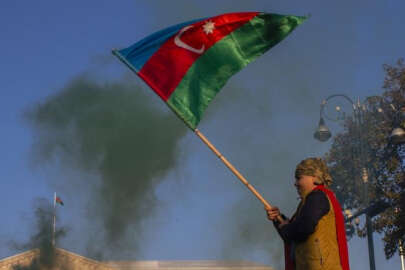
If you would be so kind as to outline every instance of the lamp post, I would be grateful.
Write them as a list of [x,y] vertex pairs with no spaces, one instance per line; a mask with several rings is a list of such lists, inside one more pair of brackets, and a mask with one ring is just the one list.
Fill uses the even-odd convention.
[[[370,205],[368,193],[369,183],[368,170],[366,164],[365,149],[365,142],[361,128],[363,127],[366,108],[365,104],[361,104],[358,100],[356,104],[351,98],[343,94],[329,95],[325,100],[322,101],[320,109],[320,119],[317,130],[315,131],[314,136],[317,140],[324,142],[328,140],[332,135],[329,129],[325,124],[324,117],[330,120],[324,112],[324,109],[330,99],[338,97],[342,98],[347,101],[352,105],[354,122],[357,128],[360,149],[359,149],[362,171],[361,171],[363,186],[363,197],[364,209],[352,217],[353,218],[365,213],[366,219],[366,227],[368,244],[369,260],[370,270],[375,270],[374,246],[373,239],[371,218],[377,214],[371,212],[372,205]],[[390,141],[394,143],[405,143],[405,133],[403,129],[398,127],[391,132]],[[386,204],[383,209],[388,207]],[[341,110],[338,106],[337,110]],[[394,109],[393,105],[390,106]]]
[[402,270],[405,270],[405,265],[404,261],[405,251],[403,244],[403,241],[401,240],[399,240],[399,254],[401,258],[401,262]]
[[[399,255],[401,259],[401,269],[404,270],[405,270],[405,261],[404,256],[405,258],[405,252],[404,243],[401,238],[400,240],[399,238],[398,243],[398,245]],[[397,207],[394,209],[395,213],[399,213],[399,211],[400,211],[398,207]]]

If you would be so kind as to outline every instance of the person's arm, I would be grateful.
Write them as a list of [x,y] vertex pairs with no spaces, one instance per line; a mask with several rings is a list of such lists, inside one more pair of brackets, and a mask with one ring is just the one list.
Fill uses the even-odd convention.
[[273,222],[273,224],[277,231],[279,230],[279,226],[283,224],[285,224],[289,222],[288,218],[286,216],[282,214],[277,206],[273,206],[271,209],[266,209],[268,219]]
[[[278,219],[274,220],[273,219],[273,224],[275,228],[279,234],[282,239],[287,242],[288,240],[284,238],[282,234],[280,232],[280,227],[279,227],[281,223]],[[288,223],[289,221],[289,220],[284,214],[280,214],[281,218]]]
[[304,204],[301,210],[294,220],[290,223],[279,227],[279,234],[285,241],[290,242],[290,241],[299,242],[303,241],[311,234],[315,231],[315,228],[319,221],[324,215],[328,213],[330,209],[329,202],[325,194],[321,191],[313,191],[308,195]]

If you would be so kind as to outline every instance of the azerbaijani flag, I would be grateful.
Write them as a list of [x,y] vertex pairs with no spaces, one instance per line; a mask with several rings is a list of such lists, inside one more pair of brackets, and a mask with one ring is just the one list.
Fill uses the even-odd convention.
[[287,36],[293,29],[304,21],[307,17],[271,14],[255,12],[243,12],[241,13],[229,13],[209,18],[199,19],[175,25],[155,33],[127,48],[119,50],[112,50],[114,54],[148,84],[161,98],[193,131],[200,121],[207,106],[231,76],[243,68]]
[[58,203],[63,206],[64,204],[60,197],[55,197],[55,202]]

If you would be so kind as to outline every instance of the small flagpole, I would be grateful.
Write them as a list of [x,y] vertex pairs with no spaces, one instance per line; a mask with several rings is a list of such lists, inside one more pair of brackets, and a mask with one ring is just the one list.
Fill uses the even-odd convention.
[[52,239],[52,245],[55,246],[55,240],[56,224],[56,192],[54,192],[54,204],[53,204],[54,206],[53,221]]
[[[263,204],[267,210],[270,210],[272,207],[256,190],[244,177],[220,152],[216,149],[214,145],[212,145],[204,135],[197,129],[193,130],[197,136],[211,149],[216,156],[220,158],[223,163],[230,169],[235,176],[237,176],[240,181],[258,198]],[[281,221],[281,217],[279,217],[280,222]]]

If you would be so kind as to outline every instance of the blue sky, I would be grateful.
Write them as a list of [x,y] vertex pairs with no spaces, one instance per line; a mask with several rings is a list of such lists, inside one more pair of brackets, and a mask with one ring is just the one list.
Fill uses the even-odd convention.
[[[73,185],[82,179],[99,177],[97,172],[84,171],[53,162],[35,162],[34,143],[39,135],[24,117],[24,113],[53,96],[57,96],[66,85],[79,76],[84,76],[100,83],[114,81],[129,82],[140,86],[145,93],[150,89],[109,53],[112,48],[123,48],[162,28],[185,21],[235,11],[261,11],[285,14],[306,15],[311,13],[311,18],[298,28],[285,40],[231,79],[209,108],[199,128],[271,203],[279,206],[289,215],[298,203],[292,183],[293,170],[298,162],[305,157],[322,155],[330,146],[313,140],[312,134],[317,124],[321,100],[330,94],[341,93],[349,95],[354,99],[379,94],[384,78],[382,64],[394,64],[397,59],[404,56],[405,38],[403,34],[405,2],[399,0],[377,1],[229,1],[87,1],[17,1],[3,1],[0,5],[0,24],[2,60],[0,66],[2,132],[0,138],[2,153],[0,195],[4,219],[0,226],[0,258],[16,253],[8,244],[10,240],[25,241],[32,231],[32,201],[38,197],[52,198],[54,190],[65,200],[65,207],[59,209],[59,224],[70,228],[67,236],[59,245],[85,255],[90,242],[97,242],[97,234],[87,238],[82,235],[83,231],[103,230],[89,214],[88,208],[94,207],[86,194],[93,186],[83,184]],[[279,268],[281,261],[279,246],[281,242],[266,219],[263,207],[189,130],[176,142],[176,164],[159,176],[160,182],[152,190],[159,202],[153,213],[142,219],[136,232],[126,232],[145,243],[136,249],[136,259],[241,259],[261,262]],[[368,269],[366,240],[355,238],[350,241],[350,262],[353,269]],[[377,269],[393,269],[401,267],[398,255],[388,261],[384,259],[380,236],[375,235]],[[164,106],[157,98],[150,94],[147,100],[155,106]],[[162,114],[170,113],[162,108]],[[130,247],[125,253],[131,254]]]

